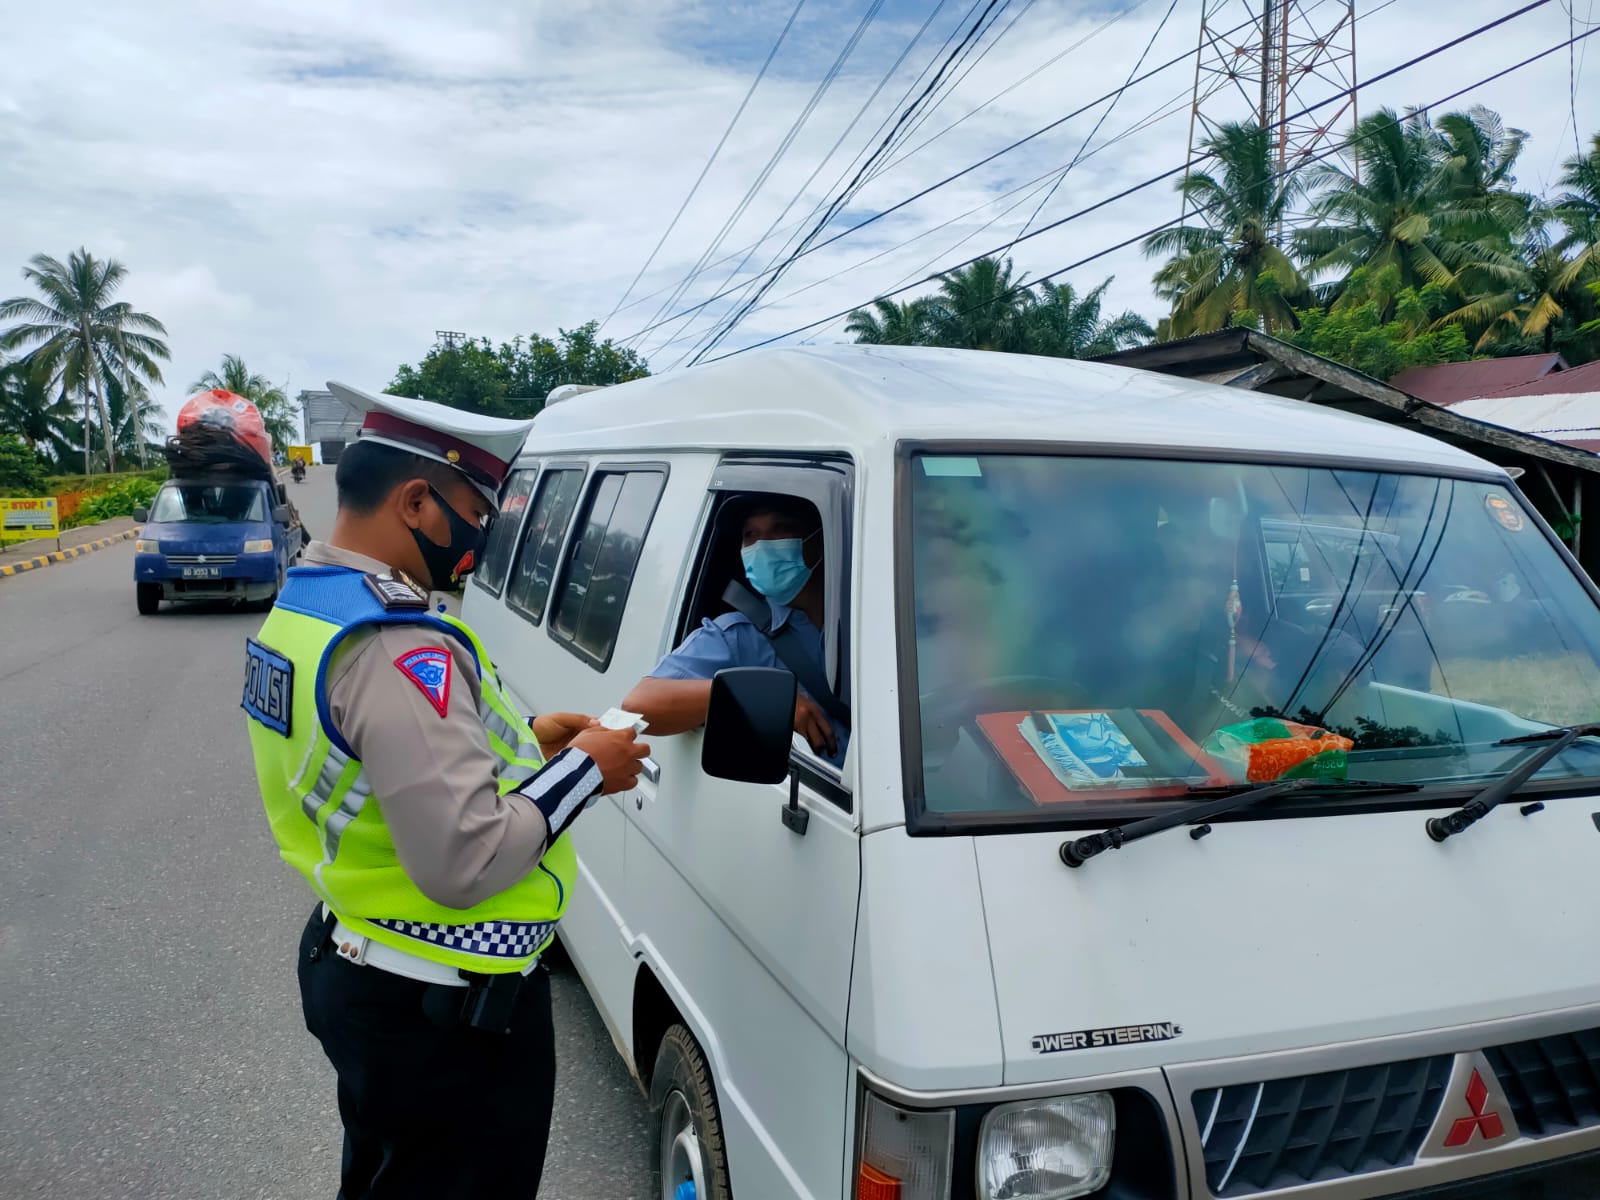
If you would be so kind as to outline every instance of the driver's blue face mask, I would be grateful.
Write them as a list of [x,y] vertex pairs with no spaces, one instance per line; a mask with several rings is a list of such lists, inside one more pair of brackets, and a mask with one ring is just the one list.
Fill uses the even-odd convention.
[[819,534],[820,529],[805,539],[793,538],[758,540],[740,551],[746,575],[754,588],[763,595],[777,603],[786,605],[794,599],[807,583],[815,569],[804,562],[804,543]]

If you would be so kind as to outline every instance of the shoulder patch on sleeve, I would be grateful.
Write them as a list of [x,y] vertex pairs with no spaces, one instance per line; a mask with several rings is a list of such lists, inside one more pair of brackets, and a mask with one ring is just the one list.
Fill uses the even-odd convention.
[[452,671],[452,655],[442,646],[428,646],[407,651],[394,660],[394,665],[419,688],[442,717],[447,715]]

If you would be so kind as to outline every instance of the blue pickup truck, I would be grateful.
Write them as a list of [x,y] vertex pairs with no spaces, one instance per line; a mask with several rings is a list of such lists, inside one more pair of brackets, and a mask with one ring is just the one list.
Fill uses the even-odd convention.
[[157,613],[162,600],[251,602],[263,611],[272,607],[288,570],[303,549],[304,530],[279,481],[211,476],[170,479],[161,486],[149,509],[135,510],[134,517],[143,524],[136,543],[135,572],[137,610],[143,616]]

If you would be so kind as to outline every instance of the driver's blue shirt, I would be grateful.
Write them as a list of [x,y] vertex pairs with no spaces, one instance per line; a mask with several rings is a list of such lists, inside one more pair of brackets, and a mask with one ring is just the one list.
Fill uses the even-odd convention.
[[[719,671],[731,667],[762,667],[786,669],[769,640],[743,613],[732,612],[704,622],[650,672],[651,677],[668,679],[709,680]],[[824,663],[822,634],[802,612],[768,599],[774,632],[790,624],[798,635],[800,643],[820,667]],[[849,731],[824,710],[835,735],[838,754],[826,760],[837,766],[843,765]]]

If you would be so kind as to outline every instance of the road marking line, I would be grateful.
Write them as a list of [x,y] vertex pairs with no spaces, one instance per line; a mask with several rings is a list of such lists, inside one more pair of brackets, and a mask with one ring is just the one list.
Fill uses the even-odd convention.
[[84,555],[88,553],[135,537],[140,530],[136,528],[86,544],[52,552],[13,564],[0,565],[0,579]]

